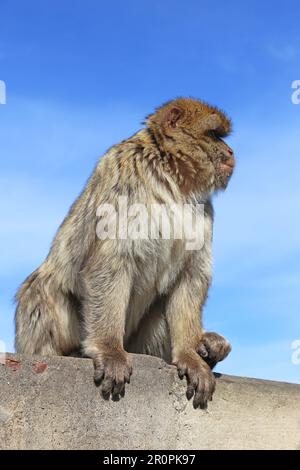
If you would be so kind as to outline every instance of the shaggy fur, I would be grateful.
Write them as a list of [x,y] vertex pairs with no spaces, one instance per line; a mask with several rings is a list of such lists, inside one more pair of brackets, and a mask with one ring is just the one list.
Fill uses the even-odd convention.
[[[147,118],[145,127],[130,138],[112,147],[100,161],[82,193],[73,205],[58,231],[46,260],[23,284],[17,293],[16,328],[16,350],[21,353],[47,355],[68,355],[82,347],[83,353],[94,360],[96,382],[101,382],[103,394],[123,395],[125,382],[129,382],[132,370],[130,352],[156,355],[176,364],[180,375],[188,378],[188,398],[194,395],[194,405],[204,407],[214,391],[214,377],[208,365],[210,356],[215,362],[224,358],[230,350],[229,344],[220,335],[210,336],[202,330],[201,316],[211,279],[211,248],[213,217],[211,194],[226,187],[234,166],[233,151],[221,140],[231,131],[231,123],[223,112],[198,100],[181,98],[163,105]],[[97,208],[102,204],[111,204],[115,207],[119,196],[127,196],[129,204],[142,203],[148,208],[153,204],[204,204],[203,222],[205,229],[204,244],[201,250],[189,251],[185,248],[186,239],[156,239],[134,240],[130,239],[100,240],[97,236]],[[183,224],[179,217],[176,224]]]

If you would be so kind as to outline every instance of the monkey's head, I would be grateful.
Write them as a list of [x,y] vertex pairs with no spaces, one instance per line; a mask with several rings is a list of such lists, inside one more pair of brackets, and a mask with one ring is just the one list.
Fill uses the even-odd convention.
[[172,161],[185,180],[186,185],[197,186],[202,190],[214,191],[220,189],[225,189],[233,172],[235,161],[232,149],[222,140],[231,133],[231,121],[221,110],[204,102],[190,98],[179,98],[169,102],[157,109],[155,113],[147,117],[146,123],[152,132],[162,150],[176,159]]

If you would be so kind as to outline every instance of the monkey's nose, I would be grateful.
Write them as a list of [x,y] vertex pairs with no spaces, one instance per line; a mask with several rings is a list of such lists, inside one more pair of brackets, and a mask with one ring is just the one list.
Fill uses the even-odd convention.
[[231,157],[235,154],[234,153],[230,146],[225,142],[224,141],[226,151],[228,155],[229,154]]

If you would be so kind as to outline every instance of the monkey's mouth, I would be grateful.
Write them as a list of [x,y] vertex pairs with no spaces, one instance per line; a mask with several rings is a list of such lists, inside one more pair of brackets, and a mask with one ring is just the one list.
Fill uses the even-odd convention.
[[220,167],[223,173],[225,173],[227,177],[230,177],[232,174],[234,169],[234,165],[233,163],[225,162],[227,163],[223,162],[220,165]]

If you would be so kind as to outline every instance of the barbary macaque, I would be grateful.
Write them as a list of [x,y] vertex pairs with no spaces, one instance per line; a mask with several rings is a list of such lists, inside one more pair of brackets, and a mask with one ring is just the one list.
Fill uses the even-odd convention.
[[[193,398],[194,407],[205,408],[215,389],[215,379],[211,369],[230,352],[230,344],[219,334],[205,332],[202,325],[202,312],[212,278],[211,254],[213,219],[212,195],[220,190],[224,190],[233,172],[235,162],[233,152],[223,139],[231,133],[231,122],[219,109],[196,99],[178,98],[163,105],[145,119],[145,127],[131,137],[112,147],[99,161],[84,190],[72,206],[56,235],[49,253],[43,264],[27,278],[17,293],[16,328],[16,350],[20,353],[39,355],[71,355],[78,350],[94,360],[94,381],[101,386],[103,395],[117,399],[122,396],[132,373],[132,353],[155,355],[177,366],[179,376],[187,378],[187,399]],[[165,206],[169,215],[173,205],[190,207],[203,229],[203,233],[198,235],[201,242],[196,249],[187,249],[187,235],[175,238],[175,229],[185,227],[184,219],[175,211],[174,225],[169,237],[163,237],[160,227],[155,236],[138,237],[123,228],[116,236],[102,236],[98,229],[104,216],[100,209],[110,207],[117,209],[119,198],[126,198],[128,206],[136,204],[145,208],[150,215],[150,206]],[[132,211],[128,215],[128,224],[135,221],[136,213]],[[150,218],[156,228],[159,226],[151,213]]]

